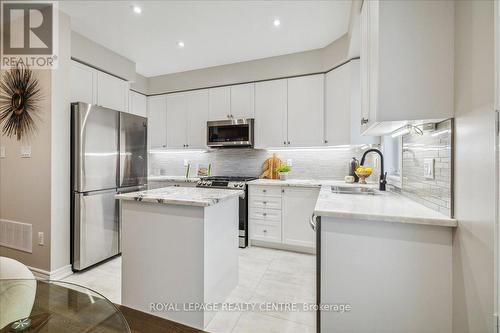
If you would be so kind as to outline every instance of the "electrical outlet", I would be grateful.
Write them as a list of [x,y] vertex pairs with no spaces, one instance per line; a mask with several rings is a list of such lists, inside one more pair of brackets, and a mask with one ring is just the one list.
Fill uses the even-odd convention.
[[0,146],[0,158],[5,158],[6,156],[6,148],[4,146]]
[[20,154],[21,158],[30,158],[31,156],[31,146],[21,146],[20,149]]
[[291,167],[293,166],[293,162],[292,159],[287,159],[286,164],[287,165]]
[[435,179],[435,159],[433,158],[425,158],[424,161],[423,165],[424,167],[424,178],[427,179],[431,180]]
[[42,232],[38,232],[38,245],[43,246],[44,244],[44,233]]

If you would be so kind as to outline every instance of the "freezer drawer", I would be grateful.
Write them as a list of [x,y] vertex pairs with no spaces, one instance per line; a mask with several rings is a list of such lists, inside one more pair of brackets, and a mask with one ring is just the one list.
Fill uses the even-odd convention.
[[103,191],[83,193],[74,193],[73,197],[74,201],[73,234],[73,270],[81,270],[115,255],[119,253],[120,240],[119,229],[119,219],[118,212],[119,202],[115,198],[116,190]]
[[119,159],[118,155],[119,151],[118,140],[119,112],[112,110],[96,106],[83,103],[72,103],[72,159],[73,191],[78,192],[85,192],[105,189],[116,188],[118,171]]

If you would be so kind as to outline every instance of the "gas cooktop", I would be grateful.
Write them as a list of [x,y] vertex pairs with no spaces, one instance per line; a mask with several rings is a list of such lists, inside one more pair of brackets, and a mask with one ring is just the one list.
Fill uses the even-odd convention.
[[258,178],[257,177],[251,176],[212,176],[208,177],[204,177],[199,180],[196,187],[202,187],[223,188],[244,189],[247,181],[253,180]]

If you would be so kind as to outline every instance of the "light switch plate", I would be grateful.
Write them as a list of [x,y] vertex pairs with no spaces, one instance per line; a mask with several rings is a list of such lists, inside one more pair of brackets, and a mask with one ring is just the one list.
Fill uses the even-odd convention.
[[291,167],[293,166],[293,162],[292,159],[287,159],[286,164],[287,165]]
[[30,158],[31,156],[31,146],[21,146],[20,149],[20,154],[21,158]]
[[6,156],[6,148],[4,146],[0,146],[0,158],[5,158]]
[[435,179],[435,159],[433,158],[427,158],[425,159],[424,160],[424,175],[425,179],[427,179],[431,180]]

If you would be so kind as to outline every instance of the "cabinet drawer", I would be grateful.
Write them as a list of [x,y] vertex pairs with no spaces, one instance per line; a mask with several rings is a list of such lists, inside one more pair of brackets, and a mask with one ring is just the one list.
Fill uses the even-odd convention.
[[281,197],[261,196],[253,196],[251,195],[249,199],[249,206],[251,207],[260,208],[277,209],[281,209]]
[[249,219],[259,219],[267,221],[280,222],[281,220],[281,210],[274,209],[258,208],[253,207],[249,209]]
[[262,222],[258,220],[250,220],[250,231],[251,239],[260,240],[270,242],[274,242],[281,243],[281,224],[273,223],[268,223]]
[[249,188],[249,192],[250,196],[254,195],[259,196],[277,196],[281,197],[281,187],[279,186],[257,186],[251,185]]

